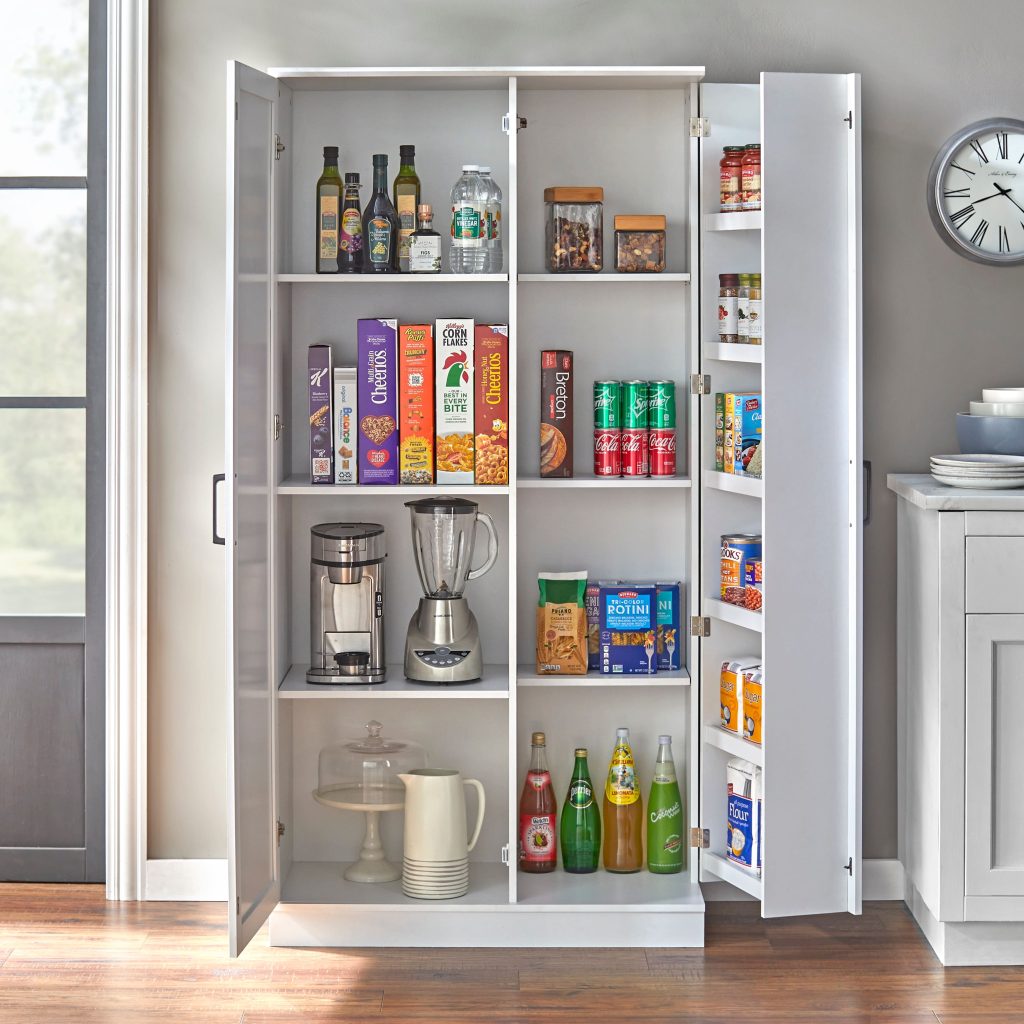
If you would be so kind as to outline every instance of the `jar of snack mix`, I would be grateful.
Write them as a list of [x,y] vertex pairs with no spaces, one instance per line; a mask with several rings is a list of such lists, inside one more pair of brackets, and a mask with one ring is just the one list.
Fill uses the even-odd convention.
[[738,304],[739,278],[737,274],[719,274],[720,286],[718,310],[719,332],[719,341],[726,343],[738,343]]
[[662,215],[616,215],[614,219],[615,245],[615,271],[629,273],[659,273],[664,271],[666,264],[666,217]]
[[723,157],[720,163],[720,205],[721,211],[726,212],[736,211],[742,209],[741,183],[743,146],[728,146],[724,148]]
[[551,187],[544,190],[546,222],[545,235],[545,261],[548,271],[554,273],[579,273],[600,272],[603,266],[603,187]]
[[749,144],[744,148],[741,160],[741,181],[740,185],[741,199],[741,209],[746,210],[761,210],[761,163],[760,144]]

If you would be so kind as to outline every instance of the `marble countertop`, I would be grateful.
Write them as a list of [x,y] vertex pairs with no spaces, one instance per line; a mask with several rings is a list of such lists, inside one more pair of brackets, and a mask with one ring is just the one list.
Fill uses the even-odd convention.
[[929,474],[888,474],[887,479],[888,488],[903,498],[922,508],[943,511],[1024,511],[1024,488],[1004,490],[994,489],[971,489],[952,487],[939,483]]

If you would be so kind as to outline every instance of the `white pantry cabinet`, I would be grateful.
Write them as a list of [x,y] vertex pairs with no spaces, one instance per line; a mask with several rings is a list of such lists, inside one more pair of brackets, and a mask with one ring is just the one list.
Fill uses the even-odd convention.
[[944,965],[1024,964],[1024,818],[1019,809],[1019,782],[1024,766],[1018,724],[1024,716],[1024,593],[1019,586],[1024,562],[1024,495],[1010,491],[959,490],[941,485],[927,475],[892,475],[888,486],[898,494],[898,601],[900,858],[905,868],[906,901]]
[[[227,503],[230,655],[231,947],[240,951],[269,916],[271,943],[287,945],[703,945],[703,882],[728,881],[761,899],[765,916],[860,910],[860,290],[858,76],[763,74],[759,85],[701,85],[702,67],[279,69],[266,74],[232,62],[228,69],[228,213]],[[356,319],[376,316],[418,322],[458,315],[511,326],[509,487],[312,487],[308,483],[305,359],[309,343],[331,342],[337,366],[354,360]],[[364,824],[312,800],[319,747],[359,733],[370,718],[425,746],[432,765],[454,767],[484,783],[488,807],[465,898],[436,904],[405,899],[397,886],[347,883],[341,871],[357,855]],[[414,142],[424,198],[441,214],[463,160],[490,164],[505,196],[504,273],[467,276],[316,276],[313,271],[313,192],[324,144],[340,145],[342,167],[368,173],[372,152],[395,153],[402,142]],[[560,804],[577,745],[586,745],[599,787],[618,725],[629,726],[645,795],[660,732],[673,734],[695,849],[681,875],[522,875],[515,866],[518,797],[533,729],[544,729]],[[538,678],[533,667],[537,570],[583,568],[596,578],[681,579],[684,585],[685,668],[647,678]],[[411,494],[470,494],[496,522],[502,550],[496,567],[466,592],[480,622],[486,668],[480,684],[434,689],[405,683],[400,669],[405,628],[419,594],[404,503]],[[385,618],[389,681],[373,688],[307,686],[309,527],[342,518],[384,523],[389,553]],[[672,378],[678,383],[679,475],[660,481],[596,480],[591,467],[591,382],[600,378]],[[605,190],[605,270],[597,276],[547,275],[543,259],[543,188],[559,184],[601,184]],[[554,346],[575,350],[575,478],[566,481],[538,477],[539,352]],[[766,408],[764,481],[714,472],[714,391],[762,390]],[[737,753],[764,766],[764,864],[761,878],[725,860],[725,762]],[[767,679],[762,748],[718,730],[718,667],[724,657],[761,654]],[[717,344],[717,274],[762,271],[767,336],[762,348]],[[718,601],[720,534],[752,531],[764,534],[764,613],[749,612]],[[668,268],[663,275],[617,275],[613,269],[613,214],[655,212],[668,217]],[[718,216],[718,164],[724,144],[762,142],[764,212]],[[401,858],[401,815],[384,815],[382,841],[391,860]]]

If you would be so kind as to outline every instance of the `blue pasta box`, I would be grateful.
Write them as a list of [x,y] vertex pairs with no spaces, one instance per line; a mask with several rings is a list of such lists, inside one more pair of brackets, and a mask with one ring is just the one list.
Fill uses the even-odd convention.
[[681,606],[681,598],[682,594],[680,581],[657,581],[656,586],[657,605],[656,620],[656,640],[657,664],[659,671],[675,671],[680,670],[683,656],[681,626],[682,617]]
[[603,674],[655,674],[658,669],[656,654],[657,594],[655,584],[635,584],[626,583],[599,587],[600,669]]

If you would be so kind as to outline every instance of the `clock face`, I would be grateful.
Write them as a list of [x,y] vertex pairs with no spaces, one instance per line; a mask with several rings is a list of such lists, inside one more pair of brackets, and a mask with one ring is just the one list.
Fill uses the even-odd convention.
[[929,178],[929,206],[933,221],[943,238],[955,251],[976,261],[997,265],[1024,264],[1024,121],[1000,118],[974,123],[957,133],[942,147],[933,164]]

